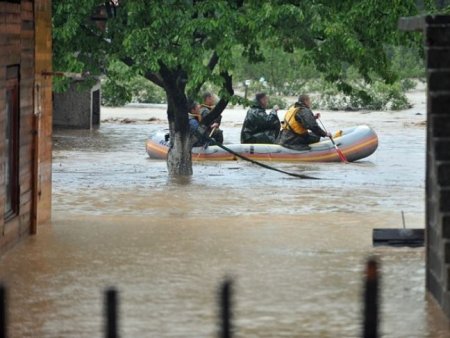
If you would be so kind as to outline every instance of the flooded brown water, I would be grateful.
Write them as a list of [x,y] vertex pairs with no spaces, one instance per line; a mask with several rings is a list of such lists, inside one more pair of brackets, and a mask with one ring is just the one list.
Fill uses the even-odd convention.
[[[165,162],[147,159],[144,147],[146,137],[152,130],[164,127],[160,124],[128,124],[104,123],[99,130],[91,132],[55,131],[53,217],[52,224],[40,228],[38,235],[23,242],[0,258],[0,277],[10,288],[10,329],[12,337],[100,337],[102,329],[102,290],[111,284],[119,288],[121,305],[121,330],[124,337],[214,337],[217,323],[216,288],[225,275],[235,277],[236,328],[238,337],[356,337],[360,334],[362,274],[364,261],[370,255],[378,256],[382,265],[382,331],[384,337],[447,337],[448,325],[432,301],[426,300],[424,280],[424,248],[411,249],[372,248],[371,231],[376,227],[401,227],[400,210],[405,211],[407,227],[424,227],[424,189],[425,129],[417,124],[424,119],[413,110],[401,113],[329,113],[322,116],[330,129],[365,123],[374,127],[380,138],[379,150],[369,158],[354,164],[273,164],[282,169],[310,174],[323,179],[318,181],[301,180],[259,168],[243,162],[194,163],[194,177],[184,182],[168,179]],[[239,121],[225,119],[224,130],[228,143],[239,140]]]

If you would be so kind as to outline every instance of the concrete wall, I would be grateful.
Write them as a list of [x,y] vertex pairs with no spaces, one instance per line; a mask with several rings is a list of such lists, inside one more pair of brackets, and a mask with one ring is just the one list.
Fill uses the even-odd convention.
[[426,284],[429,291],[441,306],[446,314],[450,318],[450,16],[424,17],[424,29],[425,37],[428,90],[427,110],[428,120],[426,162],[427,160],[426,186],[427,252],[427,263]]
[[80,82],[73,82],[65,93],[54,93],[54,104],[53,125],[56,127],[66,128],[87,129],[98,127],[100,122],[100,83],[98,83],[92,88],[83,89]]

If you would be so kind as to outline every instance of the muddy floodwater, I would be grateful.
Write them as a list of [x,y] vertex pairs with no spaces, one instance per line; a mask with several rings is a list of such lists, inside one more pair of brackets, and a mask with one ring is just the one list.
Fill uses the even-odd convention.
[[[53,174],[53,218],[51,224],[41,227],[37,236],[25,240],[0,258],[0,277],[9,287],[9,317],[11,337],[102,337],[102,291],[113,284],[120,292],[120,328],[124,337],[212,337],[216,335],[217,314],[216,297],[218,285],[226,275],[234,278],[235,322],[237,337],[356,337],[360,336],[362,277],[363,265],[367,256],[376,255],[382,264],[382,332],[384,337],[448,337],[448,325],[432,301],[425,296],[425,249],[372,248],[372,228],[402,227],[401,213],[403,209],[407,227],[424,227],[425,106],[421,102],[413,108],[402,112],[322,112],[322,120],[331,131],[361,123],[371,125],[379,135],[379,149],[369,158],[350,164],[326,164],[272,163],[280,169],[316,176],[322,180],[302,180],[266,170],[244,162],[212,162],[194,163],[194,177],[181,181],[168,179],[165,161],[150,160],[145,153],[145,140],[151,131],[166,127],[164,121],[145,122],[150,117],[163,118],[162,107],[102,109],[109,118],[96,132],[55,131]],[[235,109],[224,112],[223,126],[226,142],[238,142],[244,110]],[[125,117],[136,123],[119,123]]]

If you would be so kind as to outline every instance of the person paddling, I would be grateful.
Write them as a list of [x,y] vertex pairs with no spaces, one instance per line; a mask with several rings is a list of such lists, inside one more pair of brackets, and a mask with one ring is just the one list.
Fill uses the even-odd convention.
[[311,98],[307,95],[300,95],[297,102],[293,106],[289,108],[285,115],[281,133],[279,138],[278,143],[284,147],[296,150],[306,150],[310,149],[309,144],[319,142],[321,137],[331,137],[330,133],[324,130],[318,125],[317,121],[320,117],[320,113],[313,114],[311,110]]
[[[222,144],[224,139],[223,134],[223,130],[219,129],[222,117],[221,115],[215,119],[212,124],[208,126],[206,133],[218,143]],[[211,112],[215,105],[215,96],[209,92],[205,92],[203,95],[203,103],[201,104],[200,111],[201,117],[204,118]]]

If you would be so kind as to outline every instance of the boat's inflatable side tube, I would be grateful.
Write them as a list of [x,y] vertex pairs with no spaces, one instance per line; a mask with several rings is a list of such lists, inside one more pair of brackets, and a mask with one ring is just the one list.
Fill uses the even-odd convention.
[[[299,151],[286,148],[279,145],[265,144],[227,144],[226,146],[235,152],[255,160],[276,161],[328,162],[339,162],[340,159],[334,147],[329,139],[323,139],[323,141],[310,145],[310,150]],[[342,130],[342,136],[334,138],[337,145],[341,150],[349,161],[355,161],[369,156],[377,150],[378,142],[378,138],[374,130],[367,126],[363,125]],[[149,156],[154,159],[166,159],[169,147],[169,145],[166,137],[167,131],[157,131],[151,135],[147,141],[146,149]],[[207,148],[201,147],[194,147],[192,150],[192,160],[237,160],[235,156],[216,146],[208,146]]]

